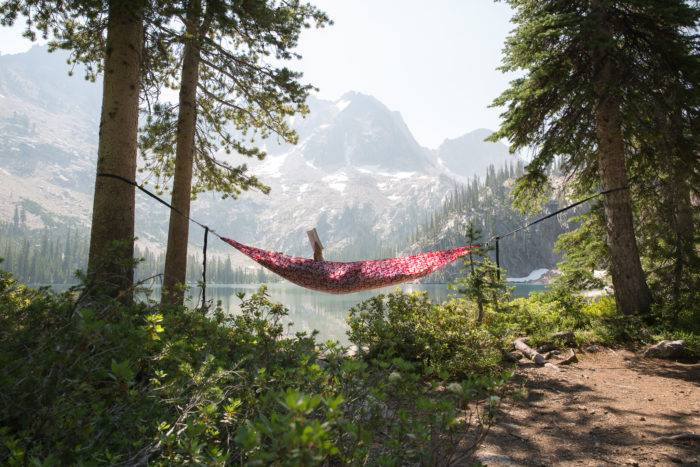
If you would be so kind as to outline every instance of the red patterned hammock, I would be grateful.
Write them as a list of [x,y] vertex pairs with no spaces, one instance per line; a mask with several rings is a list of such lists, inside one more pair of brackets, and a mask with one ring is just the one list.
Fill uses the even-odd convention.
[[317,261],[305,258],[288,256],[281,253],[268,251],[245,245],[228,238],[222,239],[258,263],[289,281],[306,288],[337,294],[353,292],[393,285],[413,280],[424,276],[467,254],[473,247],[467,246],[397,258],[351,262]]

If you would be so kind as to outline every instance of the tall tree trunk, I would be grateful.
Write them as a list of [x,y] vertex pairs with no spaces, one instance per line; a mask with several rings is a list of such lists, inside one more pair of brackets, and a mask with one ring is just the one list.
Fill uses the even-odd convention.
[[[634,230],[632,204],[629,190],[625,189],[606,194],[603,201],[606,218],[608,245],[611,257],[611,274],[618,311],[628,315],[648,312],[651,305],[651,295],[642,269]],[[613,89],[614,83],[611,63],[607,57],[599,56],[601,68],[596,83],[598,98],[596,113],[596,131],[598,142],[598,168],[603,190],[613,189],[628,186],[628,181],[625,162],[625,149],[621,126],[620,108]]]
[[[176,143],[176,155],[171,204],[184,215],[189,216],[190,209],[197,112],[196,94],[199,77],[199,34],[200,6],[199,0],[194,0],[190,3],[187,15],[187,36],[184,48],[179,97],[179,108]],[[170,216],[164,275],[162,303],[181,304],[184,298],[184,285],[186,278],[188,236],[189,232],[189,220],[171,209]]]
[[[136,173],[137,138],[141,67],[144,34],[142,2],[112,0],[109,5],[104,70],[103,92],[98,149],[97,173],[115,174],[133,181]],[[114,297],[121,297],[126,303],[132,300],[134,237],[135,205],[135,192],[133,187],[119,180],[97,176],[95,184],[88,266],[88,282],[93,293],[105,293]]]

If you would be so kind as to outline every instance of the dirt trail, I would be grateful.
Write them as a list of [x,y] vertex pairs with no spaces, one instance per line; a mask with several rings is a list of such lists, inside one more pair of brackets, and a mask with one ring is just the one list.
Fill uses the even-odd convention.
[[579,355],[579,363],[560,367],[560,371],[550,368],[537,368],[526,363],[520,367],[516,381],[523,387],[523,398],[508,403],[477,455],[484,465],[582,465],[589,466],[612,465],[697,465],[700,461],[700,442],[696,439],[671,440],[662,438],[687,432],[700,436],[700,364],[685,364],[653,359],[640,359],[628,351],[603,349],[598,352]]

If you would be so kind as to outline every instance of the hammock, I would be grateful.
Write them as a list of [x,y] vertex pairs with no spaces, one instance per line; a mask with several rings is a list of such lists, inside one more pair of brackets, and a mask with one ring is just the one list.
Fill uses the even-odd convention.
[[281,253],[268,251],[245,245],[229,238],[221,238],[226,242],[269,270],[298,285],[310,289],[337,294],[354,292],[393,285],[413,280],[429,274],[468,253],[473,247],[467,246],[397,258],[351,262],[318,261],[310,259],[285,255]]

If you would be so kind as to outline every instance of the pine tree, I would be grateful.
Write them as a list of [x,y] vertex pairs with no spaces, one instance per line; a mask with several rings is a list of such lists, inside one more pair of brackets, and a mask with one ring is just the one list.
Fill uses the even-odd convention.
[[159,31],[169,42],[183,43],[178,106],[158,106],[150,117],[141,143],[147,157],[147,168],[159,176],[158,186],[163,187],[172,176],[172,205],[180,212],[171,212],[165,266],[164,289],[174,291],[163,295],[164,302],[181,303],[183,297],[177,286],[185,280],[189,224],[185,216],[189,215],[191,197],[204,190],[217,190],[225,196],[236,196],[243,190],[255,188],[267,193],[268,188],[246,172],[246,165],[234,166],[216,156],[217,149],[262,159],[265,154],[254,146],[248,147],[242,136],[252,132],[263,138],[274,133],[289,142],[296,142],[296,135],[285,122],[285,117],[298,112],[307,112],[305,101],[311,87],[298,82],[300,75],[269,61],[266,57],[273,53],[277,61],[291,59],[301,30],[313,19],[319,27],[327,22],[325,15],[310,5],[297,0],[283,3],[273,1],[241,2],[226,0],[187,0],[170,4],[172,16],[184,18],[184,27],[175,31],[171,25],[164,25]]
[[514,19],[517,27],[506,42],[504,71],[524,71],[493,104],[507,107],[502,126],[492,139],[509,138],[512,151],[527,147],[535,147],[535,155],[521,184],[522,193],[539,193],[546,184],[546,168],[560,156],[563,170],[574,177],[578,192],[621,188],[604,196],[603,204],[605,213],[610,267],[618,309],[627,314],[649,311],[651,297],[641,265],[636,239],[630,186],[629,166],[634,153],[635,128],[652,116],[644,111],[656,107],[668,107],[663,94],[650,87],[677,72],[683,65],[673,60],[679,47],[686,48],[687,38],[681,30],[695,27],[698,11],[682,0],[574,0],[547,0],[536,2],[525,0],[508,0],[516,12]]
[[504,279],[496,265],[487,255],[487,249],[480,244],[482,237],[481,232],[471,221],[467,227],[465,235],[467,244],[474,246],[464,262],[464,275],[453,284],[449,284],[451,288],[475,302],[477,306],[477,313],[476,320],[477,324],[481,324],[484,318],[484,307],[490,304],[498,311],[500,302],[507,298],[508,292]]
[[[59,0],[9,0],[0,3],[0,25],[12,25],[20,14],[27,18],[24,36],[35,40],[37,33],[49,39],[49,51],[65,49],[70,51],[69,64],[85,64],[86,78],[94,81],[98,74],[103,74],[103,90],[98,147],[97,173],[108,173],[130,180],[135,179],[137,136],[140,96],[148,102],[159,90],[161,84],[153,81],[158,69],[168,66],[170,57],[166,44],[154,43],[161,38],[153,30],[171,19],[160,14],[170,2],[155,0],[86,0],[70,2]],[[133,186],[112,178],[96,177],[88,267],[88,277],[92,291],[99,290],[130,302],[133,273],[135,194]],[[148,47],[144,47],[144,39],[149,41]]]

